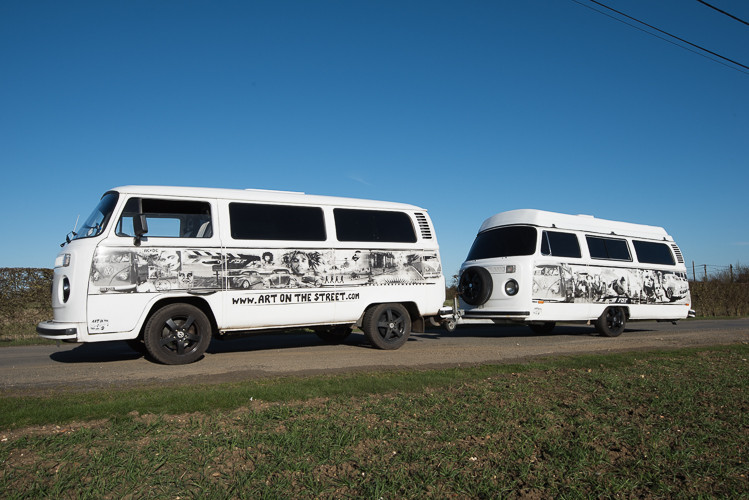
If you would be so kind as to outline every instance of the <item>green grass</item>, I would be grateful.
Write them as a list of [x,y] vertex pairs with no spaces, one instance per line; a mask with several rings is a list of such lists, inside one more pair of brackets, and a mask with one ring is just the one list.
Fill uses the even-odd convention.
[[0,398],[0,490],[6,498],[50,497],[61,498],[143,497],[186,498],[336,498],[553,497],[572,498],[609,497],[749,497],[746,458],[749,454],[749,345],[598,356],[578,356],[517,365],[487,366],[459,369],[266,380],[210,386],[182,386],[56,394],[47,396]]

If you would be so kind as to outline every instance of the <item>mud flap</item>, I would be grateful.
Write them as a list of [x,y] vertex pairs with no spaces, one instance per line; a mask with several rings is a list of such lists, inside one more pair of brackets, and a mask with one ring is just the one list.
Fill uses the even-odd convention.
[[424,333],[425,331],[425,321],[424,317],[420,316],[421,317],[414,318],[412,319],[411,332],[418,333]]

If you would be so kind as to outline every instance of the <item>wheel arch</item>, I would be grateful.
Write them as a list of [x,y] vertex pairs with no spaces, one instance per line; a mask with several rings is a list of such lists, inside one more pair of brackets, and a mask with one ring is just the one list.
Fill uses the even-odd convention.
[[154,313],[163,307],[172,304],[178,303],[189,304],[198,308],[206,315],[211,325],[211,330],[212,336],[216,336],[218,330],[217,321],[210,305],[206,300],[200,297],[188,296],[178,296],[176,297],[165,297],[158,300],[152,304],[144,318],[139,331],[138,339],[143,339],[144,331],[149,320]]
[[426,323],[424,318],[421,314],[418,305],[412,301],[396,301],[384,301],[371,303],[365,308],[357,322],[357,326],[361,327],[367,311],[382,304],[391,303],[397,303],[403,305],[408,312],[411,320],[411,332],[422,333],[425,331]]

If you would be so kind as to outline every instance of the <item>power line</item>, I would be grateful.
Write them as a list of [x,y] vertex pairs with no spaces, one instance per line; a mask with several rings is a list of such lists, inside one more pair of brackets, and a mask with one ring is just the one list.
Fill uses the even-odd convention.
[[[706,58],[745,74],[749,74],[748,72],[735,67],[736,65],[749,71],[749,67],[743,64],[728,58],[695,44],[660,29],[617,10],[607,6],[596,0],[587,0],[592,3],[616,13],[617,14],[665,35],[700,50],[701,52],[691,49],[668,39],[623,20],[596,9],[578,0],[571,0],[578,4],[638,30],[662,40]],[[703,53],[704,52],[729,62],[735,66],[730,65],[718,60],[709,57]]]
[[725,11],[702,0],[696,0],[699,2],[727,16],[744,24],[749,25],[749,22],[743,20]]

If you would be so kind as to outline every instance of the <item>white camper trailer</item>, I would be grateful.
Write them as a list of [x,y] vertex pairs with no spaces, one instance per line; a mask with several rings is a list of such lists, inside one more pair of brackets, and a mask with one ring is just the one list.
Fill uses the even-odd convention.
[[538,333],[549,333],[557,322],[595,322],[596,329],[604,336],[619,336],[629,320],[653,320],[674,321],[690,316],[690,296],[683,256],[672,237],[659,227],[605,220],[583,215],[568,215],[537,210],[523,209],[499,213],[484,221],[461,269],[458,289],[464,319],[489,319],[495,322],[518,322],[527,324]]
[[445,291],[437,240],[427,210],[405,204],[272,191],[142,186],[126,186],[109,190],[77,233],[70,237],[55,261],[53,289],[54,320],[40,323],[36,330],[44,338],[76,342],[130,340],[136,348],[144,346],[154,359],[167,364],[189,363],[201,358],[213,336],[257,330],[311,327],[326,341],[341,341],[356,325],[361,327],[372,344],[383,349],[395,349],[405,343],[411,331],[423,331],[424,319],[437,316],[444,300]]

